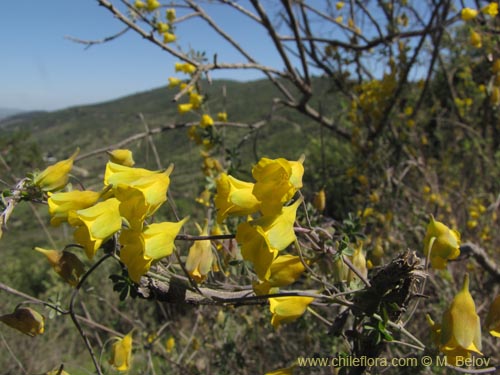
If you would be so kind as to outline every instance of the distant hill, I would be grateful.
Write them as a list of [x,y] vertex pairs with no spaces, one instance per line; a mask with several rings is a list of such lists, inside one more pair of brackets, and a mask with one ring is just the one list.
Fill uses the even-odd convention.
[[0,107],[0,120],[19,113],[24,112],[23,110],[17,109]]

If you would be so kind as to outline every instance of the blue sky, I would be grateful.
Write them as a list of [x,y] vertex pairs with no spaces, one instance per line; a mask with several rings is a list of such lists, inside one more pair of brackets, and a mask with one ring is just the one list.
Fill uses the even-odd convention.
[[[3,2],[2,7],[2,21],[0,25],[0,47],[2,56],[0,66],[0,107],[28,110],[53,110],[75,105],[100,102],[165,85],[169,76],[174,75],[173,68],[176,59],[131,31],[114,41],[86,49],[81,45],[64,38],[68,36],[89,40],[98,40],[120,31],[124,26],[94,0],[24,0]],[[208,8],[215,20],[243,44],[263,62],[274,64],[277,60],[263,42],[267,37],[263,31],[257,30],[249,20],[230,10],[225,6],[213,5]],[[176,32],[180,45],[206,51],[209,57],[218,52],[218,61],[241,62],[245,60],[224,42],[200,20],[190,20],[179,25]],[[257,71],[218,71],[213,78],[230,78],[240,80],[250,80],[260,78]]]

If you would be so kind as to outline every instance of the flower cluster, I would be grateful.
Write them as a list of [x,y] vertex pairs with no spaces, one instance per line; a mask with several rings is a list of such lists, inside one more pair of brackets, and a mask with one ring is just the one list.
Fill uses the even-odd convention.
[[[48,202],[51,224],[55,226],[67,221],[74,229],[74,240],[83,247],[88,258],[92,259],[104,242],[116,235],[121,243],[120,259],[127,266],[130,278],[135,282],[139,282],[140,277],[148,271],[152,263],[172,254],[174,244],[174,240],[187,218],[177,222],[167,222],[147,224],[149,219],[167,199],[167,192],[170,182],[169,176],[172,171],[172,166],[162,171],[152,171],[141,168],[135,168],[131,152],[127,150],[115,150],[110,153],[110,160],[107,164],[104,176],[104,188],[98,193],[90,190],[57,192],[66,186],[75,154],[70,158],[49,167],[34,177],[33,184],[44,190],[48,190]],[[57,273],[72,285],[76,285],[80,276],[83,272],[83,267],[71,253],[36,248],[45,255]],[[126,227],[121,229],[124,222]]]
[[[155,24],[155,28],[158,33],[163,36],[163,43],[167,44],[176,41],[177,37],[174,33],[174,26],[173,24],[176,18],[176,12],[174,8],[170,8],[166,10],[165,17],[165,21],[158,21],[158,16],[155,16],[156,23]],[[136,0],[134,4],[135,9],[140,12],[144,12],[149,13],[154,11],[158,9],[161,5],[158,0],[148,0],[145,2],[141,0]]]

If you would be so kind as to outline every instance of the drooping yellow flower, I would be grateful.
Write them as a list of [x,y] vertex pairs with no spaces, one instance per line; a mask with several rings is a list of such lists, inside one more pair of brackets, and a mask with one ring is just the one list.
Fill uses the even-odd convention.
[[48,167],[40,173],[36,174],[33,181],[34,185],[38,186],[44,191],[52,191],[59,190],[65,187],[67,183],[69,178],[69,174],[72,168],[74,159],[75,159],[79,152],[79,149],[77,149],[70,158],[60,161],[55,164]]
[[163,35],[163,43],[167,44],[176,41],[177,38],[175,34],[168,32],[164,32]]
[[146,9],[149,11],[154,11],[156,9],[161,6],[160,2],[157,0],[147,0],[146,5]]
[[152,224],[146,227],[142,232],[134,229],[124,229],[120,236],[120,242],[122,246],[120,254],[120,259],[127,267],[130,277],[134,282],[139,283],[141,276],[145,274],[150,269],[152,262],[157,261],[171,254],[174,248],[174,241],[181,228],[188,219],[187,217],[178,222],[164,222]]
[[313,302],[314,298],[310,297],[293,296],[291,297],[283,297],[269,298],[270,306],[270,310],[272,314],[272,318],[271,323],[273,327],[277,328],[283,323],[288,323],[294,321],[302,316],[307,308],[309,304]]
[[481,12],[488,15],[492,17],[495,17],[498,13],[498,3],[496,2],[490,2],[490,3],[482,8],[481,7]]
[[161,34],[162,34],[170,30],[170,26],[167,24],[162,22],[158,22],[156,25],[156,30]]
[[485,324],[488,331],[492,336],[496,337],[500,337],[500,295],[498,295],[492,303],[490,307],[487,315]]
[[238,215],[242,216],[251,214],[255,212],[259,209],[259,202],[252,192],[254,185],[253,183],[245,182],[237,179],[224,173],[222,173],[216,181],[217,191],[215,198],[215,205],[217,209],[217,220],[220,224],[228,215]]
[[105,201],[100,202],[86,209],[69,212],[68,221],[70,225],[76,227],[74,234],[75,240],[84,247],[85,252],[89,259],[92,259],[104,240],[110,237],[121,228],[122,221],[119,210],[120,203],[116,198],[111,198]]
[[139,9],[143,9],[147,6],[146,5],[143,1],[139,0],[137,0],[134,2],[134,6],[135,8],[141,10]]
[[18,307],[13,313],[0,316],[0,321],[17,330],[29,336],[33,337],[44,333],[44,317],[36,311],[30,308],[24,307]]
[[176,77],[169,77],[168,79],[169,83],[168,86],[169,88],[173,88],[180,85],[182,81],[182,80]]
[[326,196],[325,191],[326,190],[322,189],[314,195],[313,204],[314,207],[320,212],[324,211],[324,210],[326,206]]
[[127,149],[116,149],[108,152],[110,159],[111,162],[121,165],[131,167],[135,164],[133,157],[132,151]]
[[219,112],[217,115],[217,117],[218,121],[225,122],[229,121],[228,120],[228,116],[226,112]]
[[175,71],[178,72],[182,72],[188,74],[193,74],[196,70],[196,66],[193,65],[188,63],[175,63]]
[[476,18],[479,12],[477,10],[470,8],[463,8],[461,12],[461,16],[462,20],[467,21],[469,21]]
[[186,103],[182,104],[179,104],[178,107],[178,111],[181,115],[185,114],[189,112],[193,109],[193,105],[190,103]]
[[336,4],[336,8],[337,10],[341,10],[344,6],[345,5],[344,2],[338,1]]
[[200,107],[204,98],[203,96],[199,94],[194,92],[190,92],[189,97],[189,103],[192,104],[192,108],[195,109],[201,108]]
[[176,19],[176,10],[173,8],[168,8],[166,11],[166,16],[167,20],[171,23]]
[[77,286],[81,276],[84,272],[84,265],[77,256],[70,252],[66,251],[61,251],[44,249],[39,247],[33,248],[40,253],[44,254],[56,273],[60,275],[66,282],[73,286]]
[[176,341],[175,343],[175,338],[172,336],[170,336],[167,340],[165,344],[165,347],[166,351],[168,354],[172,352],[175,347]]
[[477,315],[474,301],[469,291],[469,277],[467,273],[464,278],[463,286],[460,292],[454,298],[449,308],[443,315],[443,319],[441,327],[441,343],[440,350],[446,355],[448,363],[455,364],[457,357],[462,357],[469,358],[472,352],[482,355],[481,350],[481,328],[479,316]]
[[449,229],[447,226],[440,222],[436,221],[432,215],[429,223],[424,240],[424,255],[428,257],[430,252],[430,259],[432,267],[438,269],[446,269],[447,261],[455,259],[460,255],[460,235],[457,231]]
[[237,229],[236,239],[241,248],[241,254],[244,259],[253,263],[255,271],[261,281],[269,280],[271,273],[271,264],[278,254],[278,252],[284,249],[293,242],[296,238],[293,226],[295,221],[297,207],[303,200],[299,200],[292,205],[284,208],[279,215],[269,216],[264,216],[256,220],[240,224]]
[[133,345],[132,336],[132,332],[131,332],[121,339],[119,339],[113,344],[112,349],[112,356],[108,362],[113,366],[119,371],[127,371],[130,369],[131,363],[132,343]]
[[291,162],[283,158],[275,159],[262,158],[252,170],[252,174],[256,181],[253,189],[253,193],[258,200],[262,202],[260,209],[264,215],[275,214],[279,213],[283,204],[291,199],[298,189],[302,188],[302,177],[304,172],[303,161],[303,156],[300,160]]
[[211,116],[207,114],[203,114],[200,122],[200,126],[203,128],[208,128],[206,127],[212,126],[214,125],[214,121]]
[[48,205],[51,218],[51,225],[56,226],[60,225],[63,222],[67,221],[69,212],[87,208],[95,204],[98,200],[101,194],[100,192],[86,191],[78,191],[76,190],[69,192],[49,193]]
[[473,30],[471,30],[470,37],[470,42],[473,47],[477,48],[481,48],[482,46],[482,40],[481,35],[477,32]]
[[[190,247],[185,267],[189,274],[195,282],[199,283],[205,280],[212,267],[214,257],[210,240],[202,240],[193,242],[195,243]],[[197,225],[201,236],[208,236],[208,221],[206,221],[203,229]]]
[[285,255],[279,256],[271,263],[269,280],[264,281],[254,285],[254,290],[257,295],[261,295],[268,294],[271,288],[278,287],[284,287],[292,284],[301,276],[305,269],[304,265],[301,260],[300,257],[287,254]]
[[[367,277],[368,272],[366,264],[366,259],[363,252],[361,243],[360,245],[356,246],[353,254],[351,258],[351,261],[354,267],[359,271],[362,276]],[[347,277],[347,282],[349,283],[354,280],[359,278],[350,268]]]
[[293,365],[291,366],[286,368],[282,368],[268,372],[264,375],[293,375],[293,371],[296,366],[297,365]]

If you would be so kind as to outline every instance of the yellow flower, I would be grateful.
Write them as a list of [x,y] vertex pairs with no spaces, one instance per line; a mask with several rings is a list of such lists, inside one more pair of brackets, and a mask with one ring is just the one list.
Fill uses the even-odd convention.
[[297,161],[291,162],[282,158],[273,160],[266,158],[262,158],[252,170],[252,174],[256,181],[252,192],[261,203],[260,211],[265,215],[280,213],[283,204],[290,200],[294,195],[298,189],[302,188],[302,177],[304,172],[303,161],[303,157]]
[[173,88],[180,85],[182,81],[179,78],[175,77],[169,77],[168,79],[169,83],[168,86],[169,88]]
[[426,319],[429,324],[431,328],[431,338],[433,342],[436,347],[440,347],[441,337],[441,324],[438,324],[433,321],[429,314],[426,314]]
[[86,209],[70,212],[68,218],[69,224],[77,228],[74,233],[75,240],[84,247],[85,252],[89,259],[92,259],[104,240],[110,237],[121,228],[122,221],[119,210],[119,200],[112,198],[96,204]]
[[60,370],[60,368],[58,368],[43,374],[46,375],[70,375],[69,373],[64,370]]
[[140,0],[136,0],[134,4],[134,7],[138,9],[144,9],[146,5],[145,4],[144,2]]
[[344,6],[345,5],[344,2],[339,1],[339,2],[336,3],[336,8],[337,10],[341,10]]
[[294,321],[302,316],[307,308],[309,304],[313,302],[314,298],[308,297],[293,296],[291,297],[285,297],[269,298],[270,306],[270,310],[272,314],[272,318],[271,323],[276,329],[280,324]]
[[482,46],[482,42],[481,35],[478,33],[472,30],[471,29],[470,38],[470,42],[473,47],[477,48],[481,48]]
[[66,282],[73,286],[77,286],[81,275],[84,273],[84,265],[77,256],[70,252],[66,251],[49,250],[38,247],[33,248],[40,253],[44,254],[56,273],[60,275]]
[[121,339],[119,339],[113,344],[112,349],[112,357],[108,362],[113,366],[119,371],[129,371],[131,363],[132,341],[132,332],[131,332]]
[[162,34],[168,31],[169,31],[170,28],[168,24],[160,22],[159,21],[156,25],[156,28],[159,33]]
[[110,161],[114,163],[126,166],[131,167],[135,164],[135,160],[134,162],[133,157],[132,151],[131,151],[127,149],[116,149],[112,151],[107,152],[110,157]]
[[224,173],[222,173],[216,181],[217,191],[215,198],[215,205],[217,209],[217,220],[220,224],[228,215],[248,215],[256,212],[259,208],[259,202],[252,192],[254,184],[242,181],[235,178]]
[[153,11],[159,7],[161,5],[158,0],[147,0],[146,5],[146,9],[149,11]]
[[240,224],[237,229],[236,238],[241,247],[241,254],[244,259],[253,263],[256,273],[260,280],[269,280],[271,273],[270,267],[278,252],[284,249],[296,239],[293,226],[295,221],[297,207],[303,201],[299,199],[292,206],[284,207],[280,215],[268,216],[264,216],[256,220]]
[[187,103],[183,104],[179,104],[178,107],[178,111],[181,115],[185,114],[189,112],[193,109],[193,105],[190,103]]
[[500,295],[498,295],[492,303],[489,310],[487,315],[485,324],[487,329],[492,336],[496,337],[500,337]]
[[217,117],[218,121],[223,122],[227,122],[228,120],[228,116],[226,112],[219,112],[217,115]]
[[282,368],[269,372],[268,372],[264,375],[293,375],[293,371],[296,366],[297,365],[293,365],[291,366],[286,368]]
[[203,114],[200,122],[200,126],[203,128],[207,128],[207,127],[215,125],[214,124],[214,122],[211,116],[207,114]]
[[[210,240],[202,240],[198,241],[194,241],[193,245],[190,247],[185,266],[189,274],[195,282],[199,283],[205,280],[212,267],[213,260],[213,256],[211,242]],[[206,221],[203,230],[196,224],[200,232],[201,236],[208,236],[208,221]]]
[[492,17],[495,17],[498,13],[498,3],[494,2],[492,2],[482,8],[481,11],[482,12]]
[[75,159],[79,152],[79,149],[77,149],[70,158],[60,161],[55,164],[48,167],[43,171],[35,175],[33,182],[36,186],[40,187],[44,191],[50,191],[59,190],[65,187],[67,183],[69,178],[69,174],[72,168],[74,159]]
[[[362,245],[357,245],[359,246],[356,246],[355,250],[351,258],[351,261],[354,267],[366,278],[368,273],[367,267],[366,264],[366,259],[363,252],[362,247]],[[347,281],[348,283],[358,278],[356,274],[350,269],[349,270],[347,276]]]
[[175,63],[175,71],[178,72],[182,72],[188,74],[193,74],[196,70],[196,66],[193,65],[188,63]]
[[320,212],[324,211],[324,210],[326,206],[326,196],[325,191],[326,190],[322,189],[314,195],[313,204],[314,207]]
[[462,289],[454,298],[449,308],[444,314],[441,329],[441,343],[440,350],[446,355],[448,363],[455,364],[457,357],[464,357],[469,358],[472,351],[481,355],[481,329],[479,316],[477,315],[474,301],[469,291],[469,277],[466,273]]
[[175,34],[169,32],[165,32],[164,34],[163,32],[163,43],[167,44],[176,41],[177,38]]
[[457,231],[449,229],[447,226],[440,222],[436,221],[432,215],[429,223],[424,240],[424,255],[428,257],[430,252],[430,259],[432,267],[438,269],[445,269],[448,260],[456,259],[460,254],[460,235]]
[[194,92],[190,92],[189,99],[189,103],[192,104],[192,108],[194,109],[198,109],[201,105],[203,101],[203,96],[198,94]]
[[167,353],[171,353],[175,347],[175,338],[172,336],[170,336],[167,340],[165,346],[166,351]]
[[284,287],[292,284],[301,276],[305,269],[304,265],[301,260],[300,257],[287,254],[286,255],[278,256],[272,263],[270,267],[270,275],[269,279],[258,284],[254,284],[254,290],[257,295],[261,295],[268,294],[271,288],[278,287]]
[[474,9],[470,8],[463,8],[461,12],[461,16],[462,20],[467,21],[471,20],[477,17],[478,13],[478,11]]
[[170,8],[166,10],[166,16],[167,20],[171,23],[176,19],[176,10],[174,8]]
[[174,248],[174,241],[181,228],[188,219],[187,217],[178,222],[164,222],[152,224],[146,227],[142,232],[134,229],[124,229],[120,236],[120,242],[122,246],[120,257],[121,261],[127,266],[130,278],[135,282],[139,284],[141,276],[148,272],[153,261],[157,261],[171,254]]
[[56,226],[68,220],[68,216],[70,212],[90,207],[96,203],[102,193],[90,191],[79,191],[75,190],[70,192],[49,193],[48,205],[51,218],[51,225]]
[[36,311],[30,308],[18,307],[13,313],[0,316],[0,321],[17,330],[23,333],[32,337],[44,333],[44,317]]

